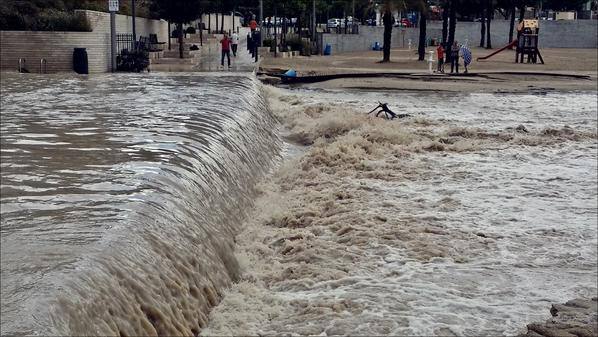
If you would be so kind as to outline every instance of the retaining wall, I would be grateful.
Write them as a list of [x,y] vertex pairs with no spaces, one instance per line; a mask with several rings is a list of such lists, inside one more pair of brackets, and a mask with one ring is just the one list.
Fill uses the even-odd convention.
[[[597,32],[598,20],[576,20],[562,21],[541,21],[539,39],[541,48],[598,48]],[[383,26],[361,26],[359,35],[331,34],[323,34],[323,44],[331,44],[333,53],[369,50],[376,41],[383,45]],[[478,46],[480,38],[480,22],[459,22],[456,27],[455,39],[461,43],[468,41],[469,45]],[[412,39],[412,48],[417,48],[419,33],[419,28],[400,28],[393,28],[391,44],[392,48],[407,48],[409,39]],[[508,44],[509,20],[492,20],[491,25],[491,38],[493,47],[497,48]],[[442,23],[438,21],[430,21],[427,26],[427,37],[441,39],[442,35]]]
[[[92,28],[92,32],[59,32],[37,31],[0,31],[0,70],[17,71],[19,57],[26,59],[27,69],[31,72],[39,72],[40,59],[47,59],[47,72],[51,73],[58,72],[70,72],[73,68],[73,48],[86,48],[88,53],[89,73],[100,73],[110,71],[111,64],[110,55],[110,24],[109,13],[90,11],[83,11],[90,21]],[[151,33],[158,34],[159,41],[167,41],[168,32],[166,20],[153,20],[142,18],[136,18],[136,28],[137,36],[147,36]],[[116,33],[132,33],[132,28],[131,16],[116,15]]]

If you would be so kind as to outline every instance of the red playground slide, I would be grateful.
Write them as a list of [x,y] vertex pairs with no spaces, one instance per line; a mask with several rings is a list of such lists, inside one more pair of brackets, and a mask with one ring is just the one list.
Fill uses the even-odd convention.
[[476,59],[477,61],[481,60],[485,60],[507,49],[509,49],[517,45],[517,40],[515,40],[510,43],[502,48],[498,49],[498,50],[484,57],[480,57]]

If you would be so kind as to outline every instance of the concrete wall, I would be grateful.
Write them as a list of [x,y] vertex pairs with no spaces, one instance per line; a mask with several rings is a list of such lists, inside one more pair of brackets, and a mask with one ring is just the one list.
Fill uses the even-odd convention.
[[[542,21],[540,25],[540,48],[598,48],[598,20],[575,20],[573,21]],[[333,53],[370,50],[373,44],[378,41],[382,46],[384,28],[380,26],[360,26],[360,35],[323,34],[323,44],[331,44]],[[466,40],[470,46],[478,46],[480,37],[480,22],[458,22],[454,38],[463,44]],[[391,47],[396,48],[407,48],[409,39],[412,39],[412,48],[417,48],[419,33],[419,28],[398,28],[393,28]],[[497,48],[508,44],[509,20],[494,20],[491,24],[491,36],[493,47]],[[427,38],[442,39],[442,23],[438,21],[432,21],[427,24]]]
[[[111,64],[110,59],[110,22],[108,13],[89,11],[84,11],[92,25],[93,32],[53,32],[31,31],[0,31],[0,70],[16,71],[18,66],[18,58],[25,58],[28,70],[32,72],[39,72],[40,59],[47,59],[47,72],[71,72],[73,67],[73,48],[87,48],[89,68],[90,73],[100,73],[110,71]],[[166,21],[136,18],[136,26],[137,36],[147,36],[151,33],[157,33],[160,41],[167,41],[168,32]],[[131,33],[132,29],[131,16],[116,15],[116,27],[117,33]]]
[[[149,34],[158,34],[158,41],[167,41],[168,35],[168,23],[164,20],[154,20],[136,17],[135,24],[137,37],[142,36],[149,36]],[[110,33],[110,17],[109,13],[84,10],[84,12],[90,22],[95,33]],[[116,29],[117,33],[132,33],[132,20],[131,16],[116,14]]]

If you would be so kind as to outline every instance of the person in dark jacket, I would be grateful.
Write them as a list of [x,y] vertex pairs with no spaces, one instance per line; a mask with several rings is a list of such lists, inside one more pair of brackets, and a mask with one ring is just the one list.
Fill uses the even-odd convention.
[[459,64],[459,51],[460,49],[457,41],[454,41],[450,51],[451,59],[451,73],[455,72],[454,71],[458,74],[459,72],[459,68],[458,70]]

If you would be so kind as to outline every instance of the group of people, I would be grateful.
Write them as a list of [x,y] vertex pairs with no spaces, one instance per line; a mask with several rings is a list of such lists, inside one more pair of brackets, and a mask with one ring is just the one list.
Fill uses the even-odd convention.
[[445,52],[449,53],[449,59],[451,63],[451,69],[450,73],[459,73],[459,57],[463,58],[463,64],[465,68],[464,73],[468,73],[468,66],[471,62],[472,58],[471,50],[465,45],[459,45],[457,41],[454,41],[452,45],[448,51],[446,51],[442,43],[436,48],[438,63],[437,72],[444,73],[444,66]]
[[[221,47],[221,66],[224,67],[224,60],[226,56],[227,62],[229,69],[231,65],[230,56],[231,49],[233,54],[233,58],[237,56],[237,50],[239,42],[239,35],[235,32],[230,36],[225,32],[223,37],[220,41]],[[256,48],[257,46],[256,39],[259,39],[259,32],[257,32],[257,23],[254,17],[249,24],[251,32],[248,35],[247,41],[248,45],[248,49],[252,54],[252,58],[254,55],[257,62],[257,52]]]

